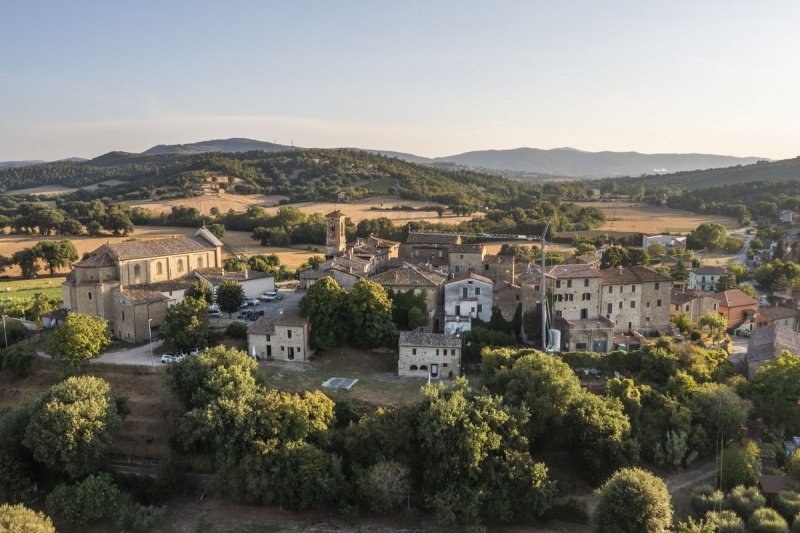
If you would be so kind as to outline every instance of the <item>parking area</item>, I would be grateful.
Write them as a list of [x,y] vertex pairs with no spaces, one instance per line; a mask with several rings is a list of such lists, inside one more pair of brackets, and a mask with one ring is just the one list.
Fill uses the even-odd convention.
[[258,305],[245,307],[238,311],[232,314],[232,319],[228,318],[227,313],[222,313],[223,317],[211,318],[212,327],[219,328],[224,328],[233,321],[237,320],[241,321],[242,319],[237,318],[242,311],[249,310],[256,312],[264,311],[265,316],[277,316],[287,309],[296,309],[300,301],[305,293],[286,289],[278,289],[278,293],[282,299],[268,302],[260,300]]

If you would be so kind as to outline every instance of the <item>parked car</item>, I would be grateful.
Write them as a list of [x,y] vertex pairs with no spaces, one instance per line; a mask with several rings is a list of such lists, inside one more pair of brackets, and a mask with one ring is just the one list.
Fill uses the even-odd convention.
[[260,302],[258,298],[249,298],[245,299],[245,305],[248,306],[255,306],[259,305]]
[[222,316],[222,312],[218,309],[209,309],[208,314],[209,317],[220,317]]
[[254,311],[252,310],[247,310],[239,313],[237,317],[238,319],[242,319],[247,320],[249,317]]
[[161,359],[161,363],[166,363],[179,362],[183,359],[178,355],[176,354],[166,353],[162,355]]
[[282,300],[284,296],[275,291],[269,291],[262,294],[259,298],[264,301],[268,302]]
[[193,348],[187,352],[187,355],[192,356],[198,356],[201,351],[201,349],[199,348]]
[[264,310],[260,310],[258,311],[253,311],[246,320],[249,321],[254,321],[261,317],[265,315],[265,311]]

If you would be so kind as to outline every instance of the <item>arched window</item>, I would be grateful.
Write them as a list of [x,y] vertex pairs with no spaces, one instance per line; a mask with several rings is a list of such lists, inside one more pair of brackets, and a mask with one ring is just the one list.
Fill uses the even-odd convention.
[[417,365],[410,365],[410,371],[417,371],[418,369]]
[[133,271],[134,279],[137,280],[141,277],[141,266],[137,264],[136,266],[135,264]]
[[419,370],[422,371],[427,371],[428,369],[427,365],[420,365]]
[[156,263],[156,271],[157,275],[163,275],[163,267],[161,262],[160,261]]
[[198,268],[203,268],[203,258],[201,257],[199,257],[197,263]]
[[179,272],[183,272],[184,270],[184,264],[182,259],[178,259],[177,264],[177,271]]

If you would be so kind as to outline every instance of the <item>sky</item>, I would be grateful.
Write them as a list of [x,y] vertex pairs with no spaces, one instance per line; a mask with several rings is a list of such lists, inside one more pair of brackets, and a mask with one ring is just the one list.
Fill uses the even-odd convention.
[[798,1],[519,1],[251,1],[2,0],[0,10],[0,160],[56,159],[73,156],[92,157],[114,150],[137,152],[153,146],[238,136],[306,147],[355,147],[402,151],[425,156],[441,156],[481,149],[572,147],[589,151],[698,152],[781,159],[800,155],[800,41],[797,37],[800,9]]

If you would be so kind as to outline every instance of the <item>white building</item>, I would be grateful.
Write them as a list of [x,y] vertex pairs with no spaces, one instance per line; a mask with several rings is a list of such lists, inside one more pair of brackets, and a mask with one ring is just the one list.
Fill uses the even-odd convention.
[[781,223],[792,223],[796,214],[790,210],[782,210],[778,212],[778,221]]
[[195,276],[200,279],[210,287],[215,292],[217,287],[225,281],[232,280],[238,281],[242,287],[247,298],[255,298],[267,291],[275,291],[275,285],[274,276],[260,271],[226,271],[220,268],[205,268],[195,270]]
[[688,287],[692,289],[698,289],[704,292],[715,292],[718,280],[728,271],[725,267],[715,266],[702,266],[694,269],[690,270]]
[[493,297],[493,285],[492,280],[471,272],[463,275],[454,275],[444,283],[444,333],[452,335],[460,331],[471,331],[471,319],[476,318],[487,323],[491,320]]
[[402,377],[443,378],[453,379],[461,374],[461,339],[453,335],[404,331],[400,333],[399,344],[398,375]]
[[643,235],[642,240],[642,248],[647,250],[651,244],[657,243],[662,245],[667,249],[679,247],[686,247],[686,237],[666,234],[660,234],[656,235]]

